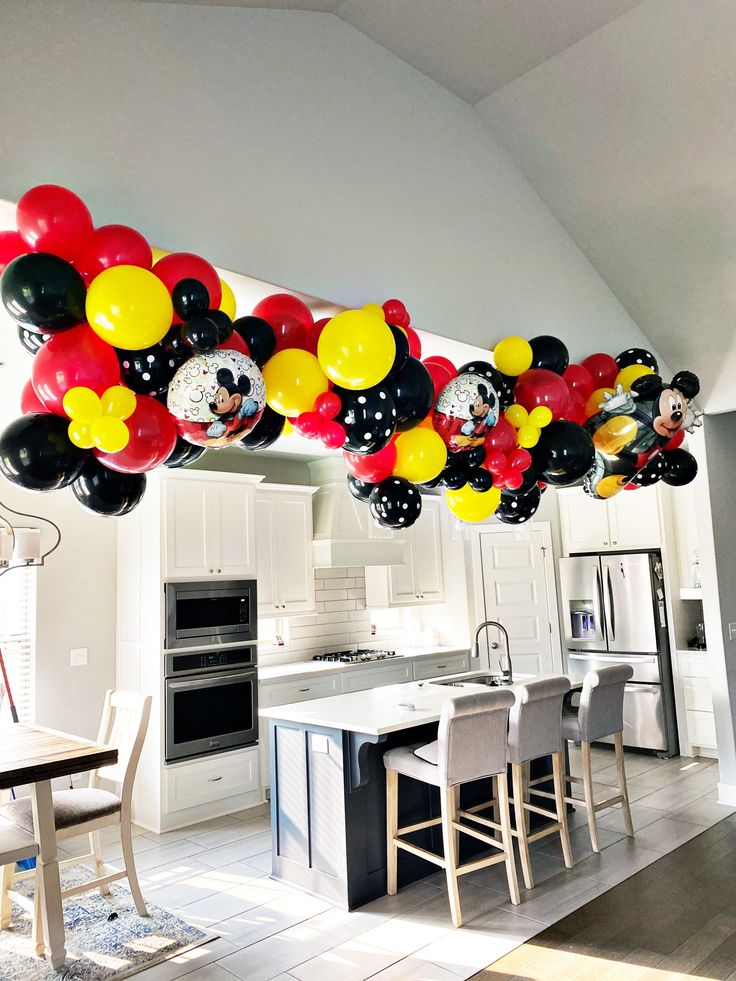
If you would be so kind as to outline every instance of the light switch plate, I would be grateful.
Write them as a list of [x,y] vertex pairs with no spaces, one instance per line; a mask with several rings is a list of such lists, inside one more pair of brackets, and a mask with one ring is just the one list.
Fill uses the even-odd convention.
[[70,650],[70,664],[72,667],[77,666],[85,666],[88,662],[88,648],[74,648]]
[[736,622],[730,622],[728,625],[729,636],[729,640],[736,640]]

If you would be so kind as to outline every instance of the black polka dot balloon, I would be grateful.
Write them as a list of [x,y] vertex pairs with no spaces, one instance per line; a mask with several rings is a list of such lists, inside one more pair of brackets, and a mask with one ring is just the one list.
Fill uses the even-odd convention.
[[378,452],[388,444],[395,431],[397,415],[395,405],[387,388],[381,384],[367,389],[354,391],[336,387],[332,390],[341,399],[341,408],[335,420],[346,430],[346,439],[343,445],[343,449],[359,454],[366,455]]
[[160,344],[141,350],[118,350],[117,354],[121,369],[121,379],[124,384],[138,394],[156,396],[166,391],[171,380],[185,358],[184,351],[168,350]]
[[20,342],[26,351],[34,356],[40,349],[52,336],[46,333],[39,333],[29,330],[21,325],[18,325],[17,331]]
[[371,492],[369,499],[370,510],[378,526],[395,529],[410,528],[416,521],[421,513],[422,507],[421,496],[417,487],[405,479],[397,477],[389,477],[375,486]]
[[654,485],[662,479],[667,471],[667,461],[664,454],[659,454],[653,458],[636,474],[631,479],[629,483],[636,487],[645,487]]
[[502,492],[501,501],[494,515],[502,522],[508,524],[521,524],[531,519],[538,509],[541,498],[539,487],[534,487],[528,493],[521,496],[513,496]]
[[632,365],[641,365],[651,369],[654,373],[658,373],[658,362],[654,355],[646,349],[636,348],[630,348],[620,353],[615,359],[620,371]]
[[470,362],[461,366],[458,370],[458,374],[471,373],[481,375],[489,381],[491,386],[497,393],[501,391],[503,377],[499,371],[488,362],[479,361],[475,362]]

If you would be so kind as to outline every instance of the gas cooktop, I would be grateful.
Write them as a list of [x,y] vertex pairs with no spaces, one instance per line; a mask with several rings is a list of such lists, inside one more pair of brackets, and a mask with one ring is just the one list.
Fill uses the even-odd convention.
[[395,651],[387,650],[358,649],[354,651],[344,651],[314,655],[312,660],[319,661],[350,663],[354,663],[367,662],[391,658],[396,656]]

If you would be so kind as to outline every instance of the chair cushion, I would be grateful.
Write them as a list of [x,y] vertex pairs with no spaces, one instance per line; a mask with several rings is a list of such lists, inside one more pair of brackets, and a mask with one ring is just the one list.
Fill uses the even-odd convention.
[[414,744],[409,746],[397,747],[387,751],[383,757],[384,765],[387,770],[394,770],[403,775],[434,786],[439,786],[439,766],[427,761],[414,754],[416,749],[425,749],[425,744]]
[[[59,830],[83,824],[114,813],[121,809],[121,799],[111,792],[95,788],[83,788],[53,792],[53,804],[56,830]],[[9,803],[0,808],[0,813],[19,827],[32,834],[34,830],[33,823],[31,797],[23,797]]]
[[11,822],[0,818],[0,867],[7,864],[12,864],[23,859],[34,856],[39,852],[36,843],[31,835]]
[[562,713],[561,726],[562,738],[577,742],[581,742],[581,734],[579,722],[579,711],[577,707],[569,705],[564,705]]
[[419,746],[414,751],[414,755],[420,759],[437,766],[438,764],[438,750],[439,744],[437,740],[433,741],[434,742]]

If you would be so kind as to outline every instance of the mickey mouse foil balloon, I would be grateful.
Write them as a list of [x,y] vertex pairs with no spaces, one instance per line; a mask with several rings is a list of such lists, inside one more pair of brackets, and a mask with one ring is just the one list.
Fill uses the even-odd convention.
[[238,441],[257,424],[265,407],[265,385],[259,369],[251,359],[237,351],[216,349],[209,352],[193,356],[180,367],[169,386],[167,404],[169,410],[176,419],[179,434],[190,443],[211,448],[222,447]]
[[446,444],[449,452],[460,453],[482,445],[489,431],[497,422],[500,411],[499,396],[488,377],[476,372],[463,372],[449,382],[441,391],[435,404],[433,419],[433,427]]
[[588,420],[585,427],[592,437],[596,453],[594,466],[584,479],[584,487],[587,493],[596,498],[606,499],[615,495],[659,453],[684,430],[691,431],[700,422],[690,404],[700,390],[698,377],[688,371],[681,371],[667,384],[657,374],[646,374],[632,383],[630,392],[625,392],[621,386],[600,405],[601,411]]

